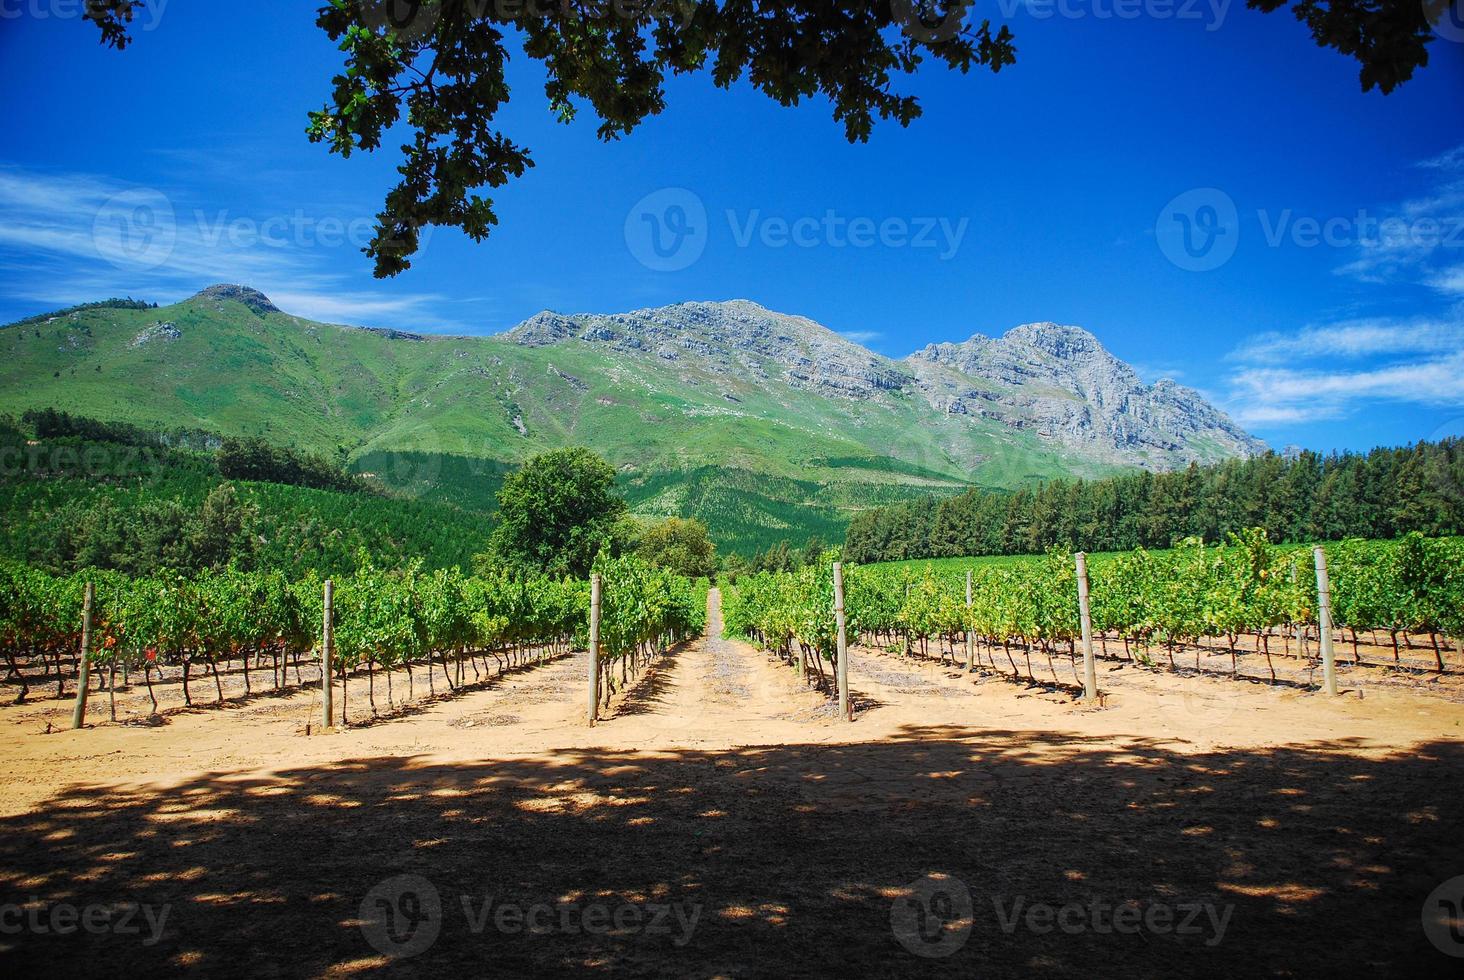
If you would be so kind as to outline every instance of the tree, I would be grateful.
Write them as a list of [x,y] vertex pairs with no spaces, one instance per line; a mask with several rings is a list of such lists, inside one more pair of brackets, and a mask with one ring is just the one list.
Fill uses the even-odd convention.
[[231,479],[273,482],[341,492],[356,492],[365,490],[367,485],[362,480],[322,457],[271,444],[257,437],[224,438],[215,455],[216,464],[222,476]]
[[671,571],[689,578],[709,577],[715,574],[717,566],[715,546],[708,536],[707,526],[696,518],[685,519],[672,517],[647,527],[641,537],[638,548],[639,555],[652,566]]
[[259,515],[256,508],[240,500],[234,487],[229,483],[223,483],[211,491],[190,524],[186,539],[191,565],[202,568],[221,568],[229,564],[231,560],[247,563],[257,549],[256,537],[253,529]]
[[[742,79],[785,106],[822,94],[851,142],[868,140],[875,118],[907,125],[922,113],[917,98],[897,92],[895,83],[914,76],[928,58],[966,74],[973,66],[996,72],[1016,61],[1015,39],[1006,26],[966,23],[971,0],[645,0],[494,3],[490,0],[332,0],[317,13],[317,24],[345,55],[345,63],[323,108],[310,114],[309,138],[344,156],[377,150],[394,126],[403,129],[401,181],[389,191],[366,252],[380,278],[407,270],[424,226],[450,226],[481,242],[497,220],[492,200],[475,193],[482,187],[500,187],[532,166],[531,154],[492,126],[510,96],[505,74],[511,31],[525,55],[545,63],[548,107],[564,121],[572,121],[580,104],[588,104],[599,119],[599,138],[616,140],[665,107],[665,76],[709,70],[715,84],[726,89]],[[1295,0],[1293,10],[1318,44],[1358,58],[1362,87],[1389,92],[1427,62],[1426,44],[1434,35],[1424,6],[1444,0]],[[102,44],[123,49],[134,13],[148,0],[90,0],[84,14],[100,28]],[[1271,13],[1293,0],[1246,0],[1249,7]]]
[[589,449],[576,447],[548,452],[530,459],[517,471],[508,476],[498,494],[498,523],[489,539],[490,556],[509,565],[525,566],[554,574],[587,575],[598,552],[607,546],[615,555],[623,550],[626,504],[614,489],[615,472],[609,463]]

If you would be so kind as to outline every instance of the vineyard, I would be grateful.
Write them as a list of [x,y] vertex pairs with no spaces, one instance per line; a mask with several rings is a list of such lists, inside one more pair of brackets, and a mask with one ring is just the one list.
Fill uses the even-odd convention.
[[[142,579],[94,569],[60,577],[18,564],[0,563],[0,634],[11,682],[23,702],[34,684],[54,684],[56,697],[65,696],[83,644],[86,587],[94,588],[87,640],[90,673],[109,698],[109,718],[117,720],[115,694],[141,678],[154,714],[166,708],[159,699],[159,683],[177,691],[185,708],[201,703],[193,687],[201,681],[213,688],[213,704],[226,703],[225,678],[242,684],[241,696],[320,684],[325,584],[313,575],[289,581],[280,571],[227,571]],[[378,674],[390,711],[398,704],[393,680],[404,674],[409,702],[425,681],[427,697],[450,694],[527,663],[540,664],[585,645],[588,632],[589,582],[495,571],[470,576],[455,570],[381,569],[363,555],[356,573],[332,581],[332,671],[341,688],[339,723],[350,724],[347,678],[364,676],[371,716],[378,715]],[[600,558],[595,569],[606,583],[599,653],[607,698],[666,646],[700,633],[705,621],[706,588],[630,557]]]
[[[1311,550],[1271,546],[1263,529],[1252,529],[1216,547],[1193,541],[1166,552],[1134,551],[1091,559],[1091,625],[1101,657],[1178,670],[1184,653],[1192,654],[1198,671],[1202,654],[1219,652],[1228,658],[1230,676],[1242,676],[1244,660],[1265,663],[1255,674],[1277,683],[1276,657],[1299,659],[1314,667],[1321,650],[1317,584]],[[848,633],[871,645],[976,667],[983,654],[989,667],[1035,683],[1042,665],[1053,684],[1065,684],[1052,658],[1067,659],[1075,683],[1080,685],[1077,645],[1082,635],[1073,555],[1055,549],[1044,556],[977,564],[952,560],[921,568],[910,564],[854,567],[845,572]],[[1357,666],[1367,665],[1361,648],[1387,648],[1392,658],[1379,666],[1464,670],[1464,662],[1446,663],[1445,652],[1464,635],[1464,541],[1410,535],[1395,542],[1348,540],[1324,548],[1330,572],[1330,621]],[[725,594],[726,628],[774,651],[789,663],[811,661],[816,681],[825,684],[836,655],[836,625],[828,562],[796,573],[746,576]],[[1415,648],[1421,639],[1427,661],[1420,662]]]
[[[745,968],[749,942],[777,957],[781,975],[824,976],[830,936],[882,976],[933,976],[926,941],[892,923],[901,896],[946,881],[999,897],[966,913],[972,940],[949,961],[963,975],[1025,976],[1035,955],[1072,972],[1109,959],[1142,976],[1296,973],[1293,935],[1318,936],[1305,955],[1339,973],[1367,955],[1410,967],[1375,971],[1382,976],[1430,976],[1416,922],[1426,895],[1454,869],[1464,695],[1458,616],[1463,551],[1458,540],[1347,541],[1325,546],[1342,695],[1317,696],[1325,618],[1311,549],[1272,546],[1256,531],[1216,545],[1093,556],[1082,569],[1073,554],[837,568],[830,558],[794,573],[747,575],[709,587],[630,558],[596,560],[587,579],[381,567],[363,557],[352,574],[330,578],[240,571],[134,578],[99,571],[58,577],[21,565],[0,565],[0,633],[11,674],[0,716],[10,750],[0,761],[0,879],[24,910],[136,900],[158,913],[152,946],[120,936],[71,937],[55,931],[23,938],[22,958],[72,967],[95,948],[109,967],[185,963],[227,975],[259,962],[296,976],[396,973],[400,949],[373,929],[402,879],[428,883],[442,899],[424,964],[470,972],[490,947],[499,971],[534,977],[600,958],[632,975],[763,975]],[[1225,936],[1155,932],[1140,942],[998,926],[1017,894],[1056,908],[1213,906]],[[680,905],[686,929],[669,936],[576,928],[595,907],[611,914],[636,906]],[[577,929],[474,928],[485,881],[504,902]],[[1104,665],[1096,701],[1087,700],[1080,582],[1087,580],[1093,653]],[[68,725],[84,688],[92,700],[79,731]]]

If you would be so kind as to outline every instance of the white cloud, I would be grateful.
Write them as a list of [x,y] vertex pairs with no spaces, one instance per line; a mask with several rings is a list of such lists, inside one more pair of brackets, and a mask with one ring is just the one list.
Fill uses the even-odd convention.
[[1381,319],[1351,321],[1308,327],[1294,333],[1268,332],[1249,339],[1231,354],[1232,359],[1247,362],[1266,362],[1284,359],[1325,357],[1352,358],[1386,355],[1448,352],[1464,348],[1464,321],[1426,319],[1401,322]]
[[1383,402],[1431,407],[1464,407],[1464,351],[1456,347],[1450,351],[1439,348],[1436,356],[1351,370],[1339,369],[1332,365],[1272,367],[1245,366],[1229,376],[1229,393],[1224,400],[1228,411],[1241,424],[1262,427],[1348,417],[1372,403]]
[[1456,301],[1464,295],[1464,148],[1464,144],[1417,165],[1431,174],[1433,186],[1417,196],[1377,212],[1360,212],[1353,259],[1335,271],[1357,280],[1391,287],[1390,297],[1399,296],[1399,286],[1426,287],[1450,299],[1454,308],[1407,318],[1385,317],[1359,318],[1258,334],[1243,341],[1227,358],[1233,365],[1225,380],[1224,408],[1242,425],[1264,428],[1350,418],[1374,405],[1389,404],[1432,408],[1464,406],[1464,305]]
[[847,339],[860,344],[867,344],[879,340],[883,337],[883,333],[878,331],[866,330],[851,330],[849,331],[840,331],[840,335]]
[[261,290],[286,312],[355,325],[389,325],[403,328],[466,331],[473,328],[435,312],[450,301],[438,294],[350,290],[347,277],[331,270],[342,249],[354,254],[370,235],[371,215],[324,208],[318,212],[302,209],[272,214],[246,213],[200,207],[183,192],[131,186],[85,174],[56,174],[0,166],[0,262],[13,272],[23,265],[30,271],[6,284],[10,295],[31,301],[66,304],[125,294],[172,302],[216,282],[238,282]]
[[1464,171],[1464,143],[1446,151],[1435,157],[1418,162],[1418,167],[1425,169],[1439,169],[1451,171]]
[[430,295],[396,297],[346,292],[297,292],[286,289],[263,290],[277,306],[290,313],[309,319],[326,322],[356,324],[370,324],[414,318],[421,322],[419,329],[431,329],[442,325],[443,321],[423,312],[422,305],[445,300],[442,296]]
[[1446,293],[1464,296],[1464,262],[1451,268],[1443,269],[1427,280],[1427,284],[1440,291]]
[[1336,273],[1365,282],[1379,284],[1416,284],[1428,286],[1448,295],[1464,295],[1464,144],[1436,157],[1419,163],[1419,168],[1433,173],[1434,186],[1423,194],[1386,208],[1376,215],[1361,211],[1355,230],[1354,258],[1340,266]]

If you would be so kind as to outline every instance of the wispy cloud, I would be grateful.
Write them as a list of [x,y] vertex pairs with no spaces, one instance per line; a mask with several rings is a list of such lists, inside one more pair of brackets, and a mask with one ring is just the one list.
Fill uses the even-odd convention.
[[1464,324],[1457,320],[1432,320],[1397,321],[1370,319],[1307,327],[1291,334],[1274,331],[1258,335],[1246,341],[1230,355],[1233,360],[1248,362],[1272,362],[1283,359],[1328,357],[1337,358],[1355,358],[1372,356],[1448,352],[1464,349]]
[[365,209],[356,215],[337,206],[266,213],[221,210],[174,187],[163,190],[126,184],[86,174],[47,173],[0,165],[0,264],[13,271],[0,276],[0,286],[12,299],[62,304],[128,294],[171,302],[214,282],[240,282],[264,291],[286,312],[357,325],[390,325],[404,328],[467,331],[473,328],[440,312],[451,302],[439,294],[406,292],[390,287],[365,292],[334,269],[343,249],[354,255],[370,234],[372,215]]
[[879,331],[867,330],[850,330],[848,331],[839,331],[840,335],[847,339],[860,344],[867,344],[878,341],[884,337],[883,333]]
[[1435,157],[1420,161],[1417,166],[1422,169],[1436,169],[1450,171],[1459,171],[1464,172],[1464,143],[1446,151]]
[[1229,374],[1224,406],[1240,424],[1262,428],[1315,421],[1343,419],[1378,401],[1427,407],[1464,406],[1464,315],[1448,320],[1390,321],[1356,321],[1308,327],[1291,334],[1271,332],[1249,340],[1230,355],[1239,366]]
[[1335,371],[1286,368],[1247,368],[1233,375],[1229,410],[1241,424],[1259,426],[1345,418],[1361,403],[1379,400],[1435,407],[1464,405],[1464,391],[1458,381],[1464,373],[1464,351],[1428,361],[1352,371]]
[[313,320],[351,324],[375,324],[408,320],[417,320],[421,330],[442,326],[443,321],[423,312],[423,305],[447,301],[445,297],[432,294],[396,297],[346,292],[294,292],[286,290],[272,290],[268,294],[273,302],[283,310]]
[[1354,257],[1337,269],[1338,273],[1367,283],[1425,285],[1451,297],[1464,296],[1464,144],[1418,164],[1418,168],[1433,175],[1434,185],[1425,192],[1358,221]]
[[1464,144],[1416,165],[1431,176],[1428,190],[1398,204],[1361,213],[1352,259],[1335,271],[1358,281],[1386,286],[1388,297],[1396,297],[1399,287],[1427,287],[1439,295],[1426,306],[1443,305],[1439,312],[1408,317],[1360,317],[1261,333],[1247,339],[1230,352],[1222,404],[1240,424],[1263,429],[1352,417],[1378,403],[1434,408],[1464,406],[1464,275],[1464,149]]

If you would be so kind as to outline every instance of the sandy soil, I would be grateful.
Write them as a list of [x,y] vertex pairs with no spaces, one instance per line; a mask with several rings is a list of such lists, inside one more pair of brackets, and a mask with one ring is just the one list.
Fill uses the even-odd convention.
[[[421,698],[369,725],[306,735],[319,710],[314,689],[294,689],[166,715],[161,725],[108,724],[105,699],[92,705],[93,728],[65,731],[69,700],[0,707],[0,962],[16,975],[113,976],[198,968],[212,976],[624,974],[642,976],[962,975],[1003,976],[1438,976],[1455,964],[1425,934],[1425,903],[1437,885],[1464,872],[1464,704],[1419,686],[1349,684],[1340,698],[1209,674],[1187,677],[1106,660],[1099,671],[1104,704],[1085,706],[1066,687],[1015,683],[989,666],[975,672],[862,647],[851,660],[857,721],[841,722],[829,700],[763,653],[721,637],[714,593],[710,636],[661,658],[593,729],[585,724],[583,653],[497,675],[451,697]],[[146,693],[124,693],[119,718],[145,716]],[[67,932],[72,906],[92,923]],[[366,718],[364,698],[352,687],[353,716]],[[200,703],[214,696],[211,678],[194,691]]]

